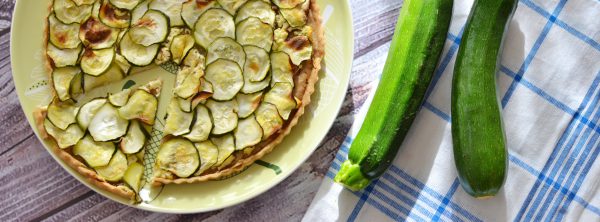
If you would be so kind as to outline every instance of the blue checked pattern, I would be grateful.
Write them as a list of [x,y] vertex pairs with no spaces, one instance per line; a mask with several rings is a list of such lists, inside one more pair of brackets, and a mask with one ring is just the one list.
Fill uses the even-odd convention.
[[[586,75],[594,77],[578,107],[573,108],[547,89],[548,85],[539,85],[533,80],[526,77],[539,73],[528,74],[534,60],[539,59],[539,52],[548,38],[558,31],[567,33],[588,49],[596,53],[600,53],[599,34],[588,36],[561,18],[561,13],[579,13],[563,10],[570,4],[583,4],[588,1],[596,7],[597,16],[589,19],[600,18],[600,0],[570,0],[558,0],[551,11],[546,9],[537,1],[521,0],[518,7],[529,9],[546,20],[534,43],[527,50],[521,65],[514,71],[503,63],[500,67],[499,78],[509,78],[509,83],[504,94],[500,96],[502,108],[506,109],[515,98],[519,98],[523,94],[517,92],[519,87],[555,108],[570,118],[548,157],[543,160],[543,166],[540,170],[531,159],[540,157],[521,156],[515,151],[509,150],[510,175],[523,172],[519,179],[532,179],[532,185],[521,187],[524,198],[521,202],[513,203],[511,197],[506,197],[512,208],[517,208],[503,220],[525,221],[561,221],[566,219],[571,208],[578,207],[583,209],[579,214],[592,215],[592,220],[600,220],[599,201],[593,202],[590,195],[581,196],[580,192],[588,175],[593,172],[593,165],[600,152],[600,69],[590,73],[575,73],[579,75]],[[392,220],[433,221],[475,221],[502,220],[498,218],[488,218],[480,216],[481,211],[473,211],[473,207],[479,203],[471,199],[470,205],[464,201],[469,199],[455,197],[462,191],[457,178],[446,185],[445,192],[440,192],[439,188],[422,181],[397,165],[392,165],[385,174],[362,191],[351,193],[358,199],[347,216],[348,221],[360,221],[360,215],[371,209],[375,209]],[[444,106],[435,105],[431,98],[447,67],[451,65],[458,50],[464,26],[455,34],[449,33],[447,38],[450,44],[446,46],[448,50],[443,56],[435,73],[423,106],[425,112],[430,112],[447,124],[450,124],[451,116]],[[332,180],[346,156],[353,137],[347,136],[342,144],[326,176]],[[307,214],[311,213],[311,208],[318,207],[319,202],[314,202]],[[595,33],[600,33],[600,27],[593,27]],[[595,61],[600,65],[600,57],[596,57]],[[591,177],[598,177],[597,172]]]

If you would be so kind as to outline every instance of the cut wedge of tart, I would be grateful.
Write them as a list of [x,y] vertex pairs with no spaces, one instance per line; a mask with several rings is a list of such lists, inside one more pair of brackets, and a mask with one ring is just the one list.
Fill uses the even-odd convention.
[[62,101],[57,97],[47,106],[38,108],[34,114],[36,124],[42,138],[50,142],[52,150],[71,167],[83,175],[96,186],[132,200],[136,200],[136,194],[141,187],[143,172],[144,147],[149,135],[158,106],[158,97],[160,93],[162,81],[154,80],[138,88],[130,88],[114,94],[110,94],[106,97],[95,98],[82,104],[76,104],[72,101]]

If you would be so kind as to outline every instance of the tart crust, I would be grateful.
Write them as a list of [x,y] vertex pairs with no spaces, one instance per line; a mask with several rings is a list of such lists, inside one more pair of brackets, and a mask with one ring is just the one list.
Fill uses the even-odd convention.
[[301,99],[301,103],[293,115],[278,132],[267,140],[262,142],[257,145],[249,156],[237,155],[230,165],[215,172],[187,178],[169,178],[155,177],[152,182],[152,185],[193,183],[212,180],[217,180],[229,177],[242,171],[248,167],[256,161],[272,151],[275,146],[282,142],[283,138],[287,136],[293,127],[298,123],[299,119],[305,112],[305,108],[311,101],[311,96],[315,89],[315,85],[319,78],[318,73],[321,68],[321,64],[324,54],[325,43],[321,17],[319,8],[315,0],[311,0],[309,8],[307,25],[312,27],[313,31],[313,35],[311,41],[313,45],[313,55],[299,71],[294,75],[294,96]]

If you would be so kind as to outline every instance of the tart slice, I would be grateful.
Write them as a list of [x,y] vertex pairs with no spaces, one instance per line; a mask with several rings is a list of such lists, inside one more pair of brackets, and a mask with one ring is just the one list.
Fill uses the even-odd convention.
[[203,5],[184,3],[183,13],[198,12],[200,15],[181,14],[187,25],[175,39],[196,40],[194,45],[190,41],[172,42],[170,52],[179,66],[172,98],[168,107],[163,136],[154,164],[153,185],[190,183],[227,178],[240,172],[272,150],[290,131],[300,118],[313,93],[323,55],[324,44],[319,12],[315,1],[273,1],[251,0],[247,1],[219,1]]
[[71,101],[61,101],[57,96],[48,106],[37,109],[34,114],[35,121],[40,135],[51,144],[51,149],[71,167],[84,176],[98,187],[132,200],[136,200],[136,193],[140,190],[144,169],[143,164],[144,148],[154,121],[158,106],[158,97],[160,93],[162,82],[158,79],[138,88],[130,88],[114,94],[110,94],[106,97],[96,98],[82,104],[76,104]]

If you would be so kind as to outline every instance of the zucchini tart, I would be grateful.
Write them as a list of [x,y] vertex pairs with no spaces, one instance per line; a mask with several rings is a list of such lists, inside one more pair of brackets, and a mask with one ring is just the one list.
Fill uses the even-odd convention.
[[154,185],[190,183],[227,178],[240,172],[272,150],[287,135],[303,114],[313,92],[324,53],[324,42],[319,11],[315,0],[59,0],[54,0],[48,12],[46,51],[54,97],[50,104],[36,111],[36,122],[42,135],[53,142],[55,152],[72,167],[102,188],[129,198],[134,199],[142,181],[144,145],[155,120],[162,81],[156,80],[138,88],[133,88],[89,101],[75,101],[80,94],[157,65],[175,67],[175,85],[168,95],[171,99],[167,107],[162,139],[153,166],[153,175],[146,179]]

